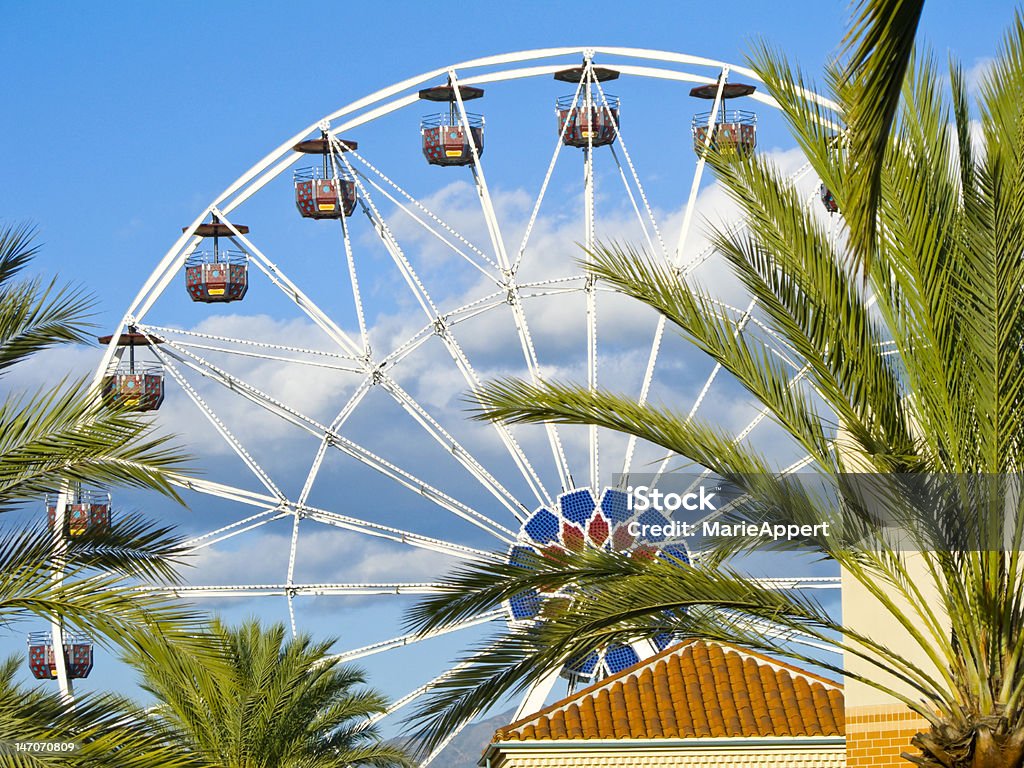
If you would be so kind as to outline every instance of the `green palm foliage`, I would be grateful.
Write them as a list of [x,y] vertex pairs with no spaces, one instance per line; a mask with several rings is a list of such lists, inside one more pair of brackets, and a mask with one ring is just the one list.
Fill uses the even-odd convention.
[[305,634],[288,640],[282,623],[264,629],[255,619],[234,630],[216,622],[211,626],[230,671],[225,680],[218,669],[167,646],[152,645],[147,653],[137,654],[130,659],[142,673],[144,686],[159,701],[149,714],[166,739],[192,752],[204,768],[324,768],[363,765],[385,767],[413,765],[400,748],[382,742],[367,719],[386,708],[386,699],[378,692],[358,687],[365,683],[363,672],[351,666],[341,666],[327,655],[332,641],[315,643]]
[[[179,468],[184,456],[169,447],[168,438],[153,435],[150,423],[133,414],[101,406],[89,392],[85,382],[64,382],[35,393],[9,393],[0,404],[0,510],[8,509],[15,503],[32,500],[66,482],[97,482],[155,488],[174,495],[165,474],[168,469]],[[0,229],[0,378],[14,366],[26,362],[36,353],[62,343],[91,341],[86,323],[93,302],[80,292],[37,279],[18,279],[37,251],[31,228],[6,226]]]
[[[110,530],[67,540],[65,551],[56,553],[53,533],[44,524],[0,526],[0,621],[7,627],[22,627],[24,620],[59,622],[102,643],[136,648],[155,633],[179,640],[190,652],[204,652],[204,642],[196,633],[203,617],[166,596],[145,589],[147,580],[174,581],[176,562],[185,550],[171,531],[131,516],[120,519]],[[102,407],[85,382],[62,381],[47,389],[26,393],[8,389],[0,402],[0,510],[10,520],[14,511],[27,505],[42,508],[42,494],[73,483],[148,486],[174,496],[165,474],[171,468],[181,471],[183,456],[169,446],[167,438],[153,435],[150,423],[137,415]],[[56,694],[30,693],[12,683],[13,670],[9,662],[0,673],[0,731],[7,737],[68,740],[84,744],[80,757],[90,765],[176,766],[170,751],[118,724],[130,722],[130,706],[112,697],[88,697],[70,710]],[[29,364],[35,354],[59,344],[88,341],[86,320],[92,303],[82,293],[37,279],[23,279],[22,274],[37,251],[30,228],[0,226],[0,384],[7,384],[10,371]],[[114,752],[121,747],[132,752],[131,759]],[[57,570],[65,573],[63,581],[53,580]],[[3,761],[29,758],[5,755]],[[28,766],[59,763],[25,762]],[[141,749],[144,742],[154,746],[153,750]]]
[[[660,311],[691,342],[730,373],[813,461],[811,468],[832,493],[828,498],[793,490],[770,459],[724,429],[668,407],[561,382],[492,381],[478,398],[477,417],[514,423],[594,424],[647,439],[737,485],[766,518],[802,522],[834,518],[837,508],[857,513],[843,536],[810,538],[802,543],[839,564],[910,637],[918,652],[902,656],[861,627],[845,626],[813,599],[763,586],[742,573],[737,549],[724,545],[690,567],[605,552],[551,555],[520,565],[474,564],[452,574],[443,593],[422,600],[409,622],[425,633],[492,609],[524,589],[565,590],[578,599],[548,603],[544,624],[527,631],[509,629],[478,650],[427,699],[413,718],[428,745],[506,694],[521,690],[564,662],[613,641],[626,642],[668,631],[734,642],[805,662],[810,660],[785,638],[796,631],[862,662],[858,673],[826,660],[823,665],[887,692],[927,720],[931,727],[914,738],[917,764],[950,768],[1024,766],[1024,514],[1015,480],[1024,462],[1024,86],[1024,22],[1017,14],[998,58],[979,89],[974,122],[964,76],[954,63],[947,82],[927,56],[910,60],[892,135],[872,162],[880,173],[880,196],[868,206],[875,255],[857,261],[855,222],[847,221],[849,238],[831,238],[828,224],[769,158],[714,158],[717,176],[747,217],[745,232],[712,231],[718,250],[754,299],[764,328],[736,333],[736,317],[701,286],[685,281],[672,269],[630,248],[602,247],[589,255],[588,267],[598,279]],[[840,112],[835,114],[803,97],[804,77],[777,54],[762,47],[752,60],[788,119],[793,134],[845,213],[850,200],[870,200],[860,175],[867,161],[848,132],[836,140],[833,126],[877,101],[868,77],[850,79],[835,68],[827,80]],[[848,478],[857,472],[899,476],[1009,477],[1010,499],[970,497],[951,527],[930,530],[930,508],[909,507],[906,519],[917,527],[924,584],[904,552],[855,523],[864,510]],[[784,633],[776,638],[754,629],[767,621]]]
[[[70,709],[56,692],[26,687],[16,683],[15,678],[23,660],[14,656],[0,664],[0,746],[0,764],[12,768],[69,768],[103,766],[122,768],[190,768],[197,764],[192,756],[145,727],[143,714],[138,706],[120,696],[109,694],[90,694],[77,698],[75,709]],[[18,749],[18,744],[28,745],[33,742],[55,742],[75,745],[74,751],[54,751]]]

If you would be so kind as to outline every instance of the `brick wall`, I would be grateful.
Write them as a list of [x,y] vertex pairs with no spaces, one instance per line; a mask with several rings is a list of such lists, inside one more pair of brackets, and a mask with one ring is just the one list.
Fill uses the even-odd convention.
[[846,713],[846,768],[909,768],[913,765],[899,756],[903,752],[918,754],[918,750],[911,745],[910,740],[915,734],[928,728],[928,723],[918,715],[901,707],[889,706],[867,706],[848,709]]

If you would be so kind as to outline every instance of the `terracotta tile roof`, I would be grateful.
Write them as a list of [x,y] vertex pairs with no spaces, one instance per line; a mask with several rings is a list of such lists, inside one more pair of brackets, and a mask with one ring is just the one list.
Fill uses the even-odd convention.
[[754,652],[722,644],[695,640],[669,649],[496,732],[494,741],[516,741],[566,739],[656,739],[749,737],[844,736],[844,697],[840,684]]

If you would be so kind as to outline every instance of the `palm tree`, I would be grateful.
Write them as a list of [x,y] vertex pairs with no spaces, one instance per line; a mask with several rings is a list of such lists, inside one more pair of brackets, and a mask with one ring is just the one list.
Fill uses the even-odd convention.
[[[174,581],[176,561],[185,550],[171,531],[129,515],[105,531],[68,540],[64,553],[55,552],[53,533],[44,524],[0,527],[0,621],[8,628],[27,618],[55,622],[105,643],[128,647],[140,645],[153,633],[176,639],[191,652],[204,653],[200,615],[166,596],[143,588],[146,580]],[[47,389],[27,394],[9,390],[0,402],[0,513],[10,513],[29,503],[39,504],[43,493],[79,482],[147,487],[175,496],[166,476],[169,469],[181,471],[183,456],[169,445],[168,438],[153,436],[151,424],[130,412],[103,407],[85,382],[62,381]],[[150,739],[151,752],[138,747],[147,742],[129,727],[132,709],[125,701],[109,697],[85,697],[73,710],[57,695],[27,693],[12,683],[12,667],[7,662],[0,675],[0,728],[6,740],[19,733],[41,738],[96,743],[73,756],[56,755],[70,762],[41,762],[47,755],[12,756],[26,765],[61,764],[173,766],[184,763]],[[92,302],[80,292],[37,279],[23,279],[21,274],[36,253],[32,230],[23,226],[0,226],[0,379],[54,344],[87,342],[87,319]],[[123,747],[133,754],[130,759],[110,752]],[[61,582],[52,578],[58,569],[66,575]]]
[[159,702],[149,713],[166,740],[180,745],[196,755],[202,767],[213,768],[319,768],[368,765],[384,768],[413,765],[400,748],[381,742],[367,719],[386,708],[386,698],[370,689],[355,689],[366,681],[363,672],[351,666],[341,666],[327,655],[332,641],[315,643],[305,634],[286,641],[284,625],[277,624],[265,629],[254,619],[233,630],[216,621],[211,628],[231,673],[224,679],[205,662],[153,643],[146,653],[132,655],[129,660],[142,672],[144,686]]
[[[1024,459],[1024,112],[1024,22],[1018,13],[979,95],[980,131],[973,126],[961,68],[951,64],[948,89],[929,57],[911,58],[892,135],[881,153],[865,156],[852,129],[836,141],[829,125],[878,105],[868,76],[849,78],[837,66],[827,76],[841,114],[831,114],[803,97],[804,77],[764,46],[752,56],[753,64],[781,105],[797,141],[847,217],[850,204],[871,222],[849,220],[849,241],[836,243],[785,176],[767,158],[713,158],[717,176],[748,218],[746,233],[713,232],[713,240],[804,378],[793,384],[768,335],[735,331],[735,319],[703,289],[641,253],[613,245],[588,254],[589,269],[599,279],[653,307],[738,381],[805,452],[831,496],[815,496],[778,475],[780,468],[726,431],[665,407],[565,383],[493,381],[478,398],[477,418],[519,423],[594,424],[644,438],[702,466],[741,489],[761,520],[846,522],[839,536],[804,538],[802,544],[835,561],[909,636],[918,653],[901,655],[860,627],[844,625],[813,599],[767,588],[740,572],[736,545],[722,545],[691,566],[600,551],[539,557],[520,565],[474,564],[452,574],[443,593],[427,598],[410,614],[410,623],[425,633],[492,609],[525,589],[564,590],[578,599],[549,602],[544,624],[529,632],[508,629],[451,676],[415,713],[420,734],[429,745],[506,693],[520,690],[569,658],[580,658],[599,646],[672,632],[733,642],[805,662],[813,661],[881,690],[928,721],[930,728],[913,739],[921,754],[905,757],[923,766],[991,768],[1024,765],[1024,519],[1016,475]],[[892,479],[883,486],[919,552],[924,580],[898,545],[867,525],[872,516],[849,472]],[[938,477],[996,478],[995,493],[980,491],[975,480],[939,490],[958,505],[945,520],[900,485],[908,475],[927,483]],[[813,638],[861,662],[857,669],[808,657],[789,642],[750,629],[766,623]],[[862,185],[867,165],[879,170],[880,194],[874,202]]]

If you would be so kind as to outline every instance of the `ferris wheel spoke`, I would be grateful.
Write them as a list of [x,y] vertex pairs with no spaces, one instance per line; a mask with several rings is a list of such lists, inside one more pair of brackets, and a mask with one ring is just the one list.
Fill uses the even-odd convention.
[[289,620],[293,638],[299,636],[294,607],[295,588],[294,577],[301,516],[296,511],[293,515],[292,528],[289,547],[289,554],[286,578],[286,602],[289,616]]
[[[504,291],[489,294],[459,307],[444,314],[441,319],[450,326],[472,319],[505,304]],[[435,321],[431,320],[408,339],[399,345],[382,359],[379,367],[385,369],[396,364],[420,347],[434,335],[437,327]]]
[[420,762],[418,768],[428,768],[433,762],[470,723],[467,721],[460,724],[447,733],[424,760]]
[[453,67],[447,73],[459,114],[460,121],[468,141],[473,161],[470,166],[482,205],[486,224],[499,268],[507,271],[510,265],[500,227],[481,163],[481,159],[470,124],[459,84],[458,75]]
[[[618,122],[614,117],[608,98],[598,78],[590,78],[598,93],[602,109],[606,114],[613,131],[614,139],[608,146],[625,190],[649,248],[652,253],[660,251],[667,261],[669,255],[639,175],[630,155],[626,141]],[[620,146],[630,173],[628,179],[616,150],[616,142]],[[643,204],[646,217],[641,212],[629,180],[635,185]],[[660,246],[656,249],[647,224],[649,224]]]
[[558,665],[536,680],[528,687],[513,716],[512,722],[517,722],[526,716],[542,709],[549,695],[560,678],[562,671],[562,665]]
[[[499,421],[491,421],[492,425],[525,480],[538,503],[542,506],[554,504],[553,498],[513,434],[509,426]],[[474,392],[479,392],[481,385],[480,379],[449,327],[442,328],[440,334],[452,351],[458,366]],[[525,520],[525,515],[529,512],[517,501],[512,513],[521,521]],[[464,316],[460,321],[468,319]]]
[[[181,373],[168,356],[162,353],[158,344],[152,344],[152,349],[166,369],[222,437],[248,468],[266,488],[273,495],[280,500],[285,499],[284,495],[265,471],[230,430],[208,405],[195,389]],[[145,327],[139,329],[145,334]]]
[[[259,349],[271,350],[277,352],[289,352],[311,357],[319,357],[352,362],[363,362],[364,355],[348,355],[335,352],[280,344],[264,341],[240,338],[150,324],[146,324],[147,328],[168,338],[177,337],[194,338],[212,342],[218,342]],[[243,354],[241,350],[224,347],[205,346],[196,342],[189,342],[178,338],[177,343],[182,346],[191,346],[196,348],[211,349],[229,354]],[[306,360],[295,357],[264,355],[268,359],[305,364]],[[364,366],[358,370],[365,370]]]
[[504,506],[520,521],[525,520],[528,511],[508,489],[503,485],[467,450],[435,419],[410,395],[392,379],[382,382],[381,386],[393,395],[400,404],[424,429],[432,438],[442,446]]
[[[733,438],[732,443],[736,445],[743,441],[771,412],[771,407],[763,406],[755,417]],[[792,376],[787,384],[787,390],[791,390],[810,372],[810,364],[801,368]],[[673,452],[666,455],[659,466],[653,481],[655,484],[664,473],[670,460],[677,455]],[[691,485],[691,489],[704,478],[711,474],[711,470],[706,468],[698,476]]]
[[[365,377],[332,422],[329,428],[331,432],[335,432],[343,426],[369,391],[372,385],[372,377]],[[320,441],[315,455],[298,498],[298,506],[304,506],[307,500],[320,469],[330,443],[326,434]]]
[[232,230],[241,247],[252,257],[252,261],[271,281],[287,297],[343,350],[352,356],[360,356],[363,352],[360,346],[289,278],[284,273],[279,267],[268,259],[263,252],[241,233],[228,221],[223,222]]
[[168,473],[168,479],[172,484],[180,488],[198,492],[251,506],[276,508],[281,503],[277,498],[260,493],[201,478],[183,475],[178,473]]
[[327,438],[332,445],[344,453],[373,468],[411,490],[505,542],[511,544],[515,533],[401,468],[335,431],[263,392],[254,386],[179,348],[169,340],[165,340],[165,344],[175,350],[171,355],[190,368],[305,431],[321,439]]
[[[655,368],[662,344],[666,322],[666,315],[659,313],[657,322],[640,391],[638,401],[641,406],[646,404],[653,378]],[[622,467],[622,482],[625,483],[628,479],[637,442],[636,435],[629,435]]]
[[357,173],[343,154],[341,157],[348,171],[353,177],[359,193],[358,201],[363,211],[416,300],[428,318],[435,319],[441,315],[429,295],[425,287],[408,260],[375,203],[363,181],[363,176]]
[[[716,362],[706,380],[686,417],[684,424],[689,424],[695,416],[722,368],[721,362]],[[757,303],[756,297],[750,303],[733,330],[733,338],[738,338],[742,333],[748,322]]]
[[263,507],[262,511],[238,521],[185,541],[184,546],[191,552],[210,546],[259,526],[292,515],[297,511],[300,515],[313,521],[365,535],[444,554],[463,560],[494,560],[493,553],[396,528],[308,505],[299,505],[289,502],[279,503],[272,497],[243,490],[212,481],[173,475],[169,478],[174,485],[250,506]]
[[[318,475],[329,444],[327,437],[320,440],[314,459],[308,472],[293,512],[293,520],[286,580],[289,586],[293,585],[301,518],[302,514],[300,509],[305,506],[315,480]],[[341,428],[370,389],[372,378],[366,377],[340,411],[338,416],[331,422],[331,430],[335,431]],[[293,637],[298,635],[293,602],[293,595],[289,592],[287,598],[287,604]],[[368,352],[367,337],[364,332],[363,339]]]
[[[517,288],[513,286],[509,290],[509,296],[508,300],[512,308],[515,325],[526,360],[531,379],[535,384],[543,381],[536,353],[527,322],[522,300]],[[553,423],[545,423],[545,430],[556,468],[563,490],[567,490],[573,487],[572,475],[563,448],[558,428]]]
[[[435,225],[428,222],[393,195],[383,186],[361,172],[355,171],[365,181],[399,209],[491,281],[499,283],[494,274],[499,269],[498,264],[420,201],[410,194],[365,158],[352,150],[352,155],[370,171],[381,178],[383,182],[395,190],[428,218],[432,220]],[[481,264],[451,241],[447,235],[455,238],[468,248],[475,256],[485,262],[486,266]],[[441,233],[434,225],[448,234]]]
[[680,266],[684,247],[693,219],[698,192],[706,164],[706,157],[713,139],[715,127],[720,108],[723,102],[724,89],[728,79],[729,67],[724,65],[719,73],[718,84],[713,104],[710,111],[702,148],[698,155],[695,172],[691,185],[690,191],[672,262],[677,268]]
[[[537,195],[520,244],[510,270],[512,276],[517,275],[526,251],[527,246],[537,219],[559,156],[564,145],[564,138],[570,122],[566,120],[560,129],[551,158],[541,185]],[[574,102],[579,96],[584,83],[580,80],[573,98]]]
[[170,585],[138,588],[145,591],[172,595],[176,597],[225,598],[272,596],[332,596],[351,597],[392,595],[396,596],[434,594],[440,591],[443,585],[429,582],[393,582],[391,583],[345,583],[299,584],[293,585],[279,584],[227,585]]
[[247,351],[193,342],[178,342],[182,347],[234,356],[315,367],[349,373],[365,373],[365,365],[344,365],[268,354]]
[[[775,332],[754,318],[753,311],[757,304],[756,297],[744,311],[721,302],[713,303],[740,316],[734,323],[733,337],[737,338],[751,321],[776,341],[780,342],[793,351],[791,346]],[[642,384],[639,403],[646,403],[666,325],[666,317],[660,314],[649,359]],[[689,423],[693,419],[721,370],[722,366],[720,362],[716,362],[689,411],[685,423]],[[629,474],[636,444],[637,438],[631,435],[628,442],[622,473],[624,478]],[[766,344],[766,348],[791,368],[798,369],[797,364],[786,353],[775,347]],[[766,409],[741,434],[739,439],[743,439],[757,426],[767,413]],[[665,456],[654,478],[659,478],[664,472],[668,461],[674,453]],[[797,379],[789,382],[790,389],[796,383]]]
[[[586,292],[585,280],[582,280],[585,286],[581,287],[553,288],[548,290],[519,291],[523,299],[532,299],[558,296],[573,295]],[[595,290],[601,290],[600,286],[595,286]]]
[[221,542],[287,516],[291,513],[279,507],[275,507],[255,514],[222,527],[201,536],[185,541],[183,545],[189,554]]
[[[654,226],[655,234],[659,242],[660,247],[656,249],[648,227],[648,220],[644,218],[623,167],[614,146],[610,144],[609,148],[619,174],[619,176],[638,222],[640,225],[643,236],[648,248],[651,253],[660,251],[667,260],[667,250],[662,240],[660,232],[653,218],[653,214],[650,209],[641,187],[640,192],[647,210],[650,221]],[[621,140],[621,133],[616,133],[617,137]]]
[[[516,287],[515,280],[495,209],[490,194],[480,156],[470,130],[468,117],[459,86],[458,77],[454,69],[449,69],[448,74],[462,123],[469,139],[474,161],[470,166],[486,226],[504,281],[503,285],[507,288],[516,328],[527,366],[534,381],[540,381],[539,364],[529,331],[527,320]],[[571,476],[557,428],[552,424],[546,424],[546,430],[563,490],[571,487]]]
[[[717,251],[717,247],[714,243],[706,246],[688,262],[678,266],[678,272],[683,278],[689,275],[694,271]],[[746,228],[749,223],[749,216],[745,213],[740,216],[738,220],[724,229],[725,234],[731,237]],[[787,180],[790,183],[795,183],[802,179],[805,175],[813,169],[808,161],[790,175]]]
[[825,589],[832,590],[841,588],[841,577],[770,577],[751,580],[760,587],[779,590],[790,590]]
[[[631,178],[643,203],[646,214],[646,219],[641,213],[630,185],[616,151],[614,143],[609,145],[613,159],[619,172],[623,184],[649,247],[652,253],[659,250],[667,261],[669,255],[652,209],[640,178],[630,155],[626,141],[616,120],[612,119],[610,122],[629,169]],[[594,81],[601,99],[604,109],[610,112],[607,97],[598,79]],[[647,227],[648,222],[658,241],[660,247],[656,250]]]
[[[405,357],[428,340],[434,334],[441,338],[467,383],[476,392],[481,385],[480,378],[451,331],[454,326],[505,305],[507,300],[486,301],[492,297],[488,296],[485,301],[476,301],[452,311],[433,323],[427,325],[383,360],[378,369],[382,370],[396,365]],[[516,439],[510,427],[500,422],[491,422],[537,501],[541,506],[553,504],[553,499],[530,461]],[[516,509],[512,512],[519,519],[522,515],[522,505],[516,500]],[[387,381],[394,381],[388,376]]]
[[461,630],[474,627],[497,620],[503,619],[506,615],[503,609],[487,612],[473,618],[424,633],[410,633],[386,640],[378,642],[328,657],[325,661],[331,661],[339,663],[347,663],[363,658],[398,648],[405,647],[426,640]]
[[[592,395],[597,393],[598,377],[597,319],[596,280],[591,274],[585,283],[587,343],[587,386]],[[588,254],[593,251],[595,238],[594,183],[594,157],[593,130],[587,130],[587,146],[583,148],[584,184],[584,247]],[[590,486],[596,495],[600,493],[599,448],[599,437],[596,425],[589,425],[588,430],[588,445],[590,476]],[[586,120],[591,120],[594,108],[592,103],[593,65],[591,57],[586,55],[583,75],[581,82],[584,86]]]
[[[731,511],[749,499],[749,495],[743,495],[720,508],[695,521],[695,525],[700,526],[717,518]],[[814,463],[814,457],[808,454],[785,468],[778,473],[778,477],[787,477]],[[706,469],[689,485],[687,492],[696,489],[701,480],[710,474],[710,470]],[[781,579],[780,583],[786,581]]]
[[[766,349],[785,363],[790,369],[797,370],[801,366],[782,349],[787,350],[797,357],[799,353],[795,346],[777,332],[754,315],[746,317],[746,322],[753,325],[763,332],[774,344],[766,344]],[[735,315],[742,320],[747,311],[716,299],[708,298],[710,303]],[[740,320],[730,321],[738,324]]]
[[495,559],[495,555],[490,552],[463,545],[360,519],[338,513],[307,506],[299,509],[304,518],[317,522],[374,537],[389,540],[401,544],[436,552],[467,561],[489,561]]
[[363,727],[369,727],[400,710],[420,697],[430,692],[441,683],[463,669],[469,666],[469,662],[462,662],[392,702],[383,710],[367,718]]
[[[722,368],[721,362],[716,362],[688,413],[684,423],[689,424],[696,415]],[[742,333],[752,318],[752,314],[758,303],[756,296],[743,312],[733,330],[733,339],[738,338]],[[796,367],[794,363],[782,353],[778,354],[792,366]],[[742,433],[743,438],[757,425],[755,424]],[[778,339],[777,333],[763,326],[774,337]]]
[[767,637],[785,640],[818,650],[833,653],[842,653],[841,648],[821,642],[819,638],[789,629],[783,628],[771,622],[747,616],[733,615],[732,618],[739,627],[752,630]]
[[507,544],[511,544],[515,536],[514,532],[415,476],[358,444],[339,435],[331,434],[331,444],[344,453],[372,468],[406,488],[422,496],[441,508],[456,515]]
[[[341,230],[346,263],[348,270],[353,299],[360,335],[363,356],[368,359],[370,355],[370,344],[362,297],[351,244],[347,216],[341,215],[338,220]],[[326,154],[329,155],[334,187],[337,197],[338,210],[344,210],[345,204],[342,198],[342,189],[336,156],[345,151],[338,139],[332,137],[329,140],[332,150]],[[323,128],[325,134],[329,124],[324,123]],[[291,611],[291,602],[289,598],[289,608]]]
[[[598,385],[597,313],[595,280],[590,279],[585,290],[587,309],[587,349],[588,389],[592,395],[596,394]],[[590,474],[590,487],[596,494],[600,493],[599,437],[596,425],[590,425],[588,431]]]

